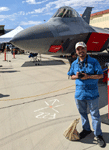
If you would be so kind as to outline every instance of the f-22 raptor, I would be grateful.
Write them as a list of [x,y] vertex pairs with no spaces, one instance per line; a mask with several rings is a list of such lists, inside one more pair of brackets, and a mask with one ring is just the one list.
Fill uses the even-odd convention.
[[108,44],[109,40],[109,30],[104,29],[96,27],[89,25],[91,10],[92,12],[92,7],[87,7],[84,12],[82,16],[82,18],[77,12],[77,11],[70,7],[66,6],[59,8],[55,14],[51,17],[49,21],[45,23],[40,25],[36,25],[32,27],[27,28],[20,32],[12,39],[11,43],[16,46],[24,50],[26,50],[31,52],[44,53],[42,54],[49,53],[70,53],[75,50],[75,44],[80,41],[84,41],[87,45],[87,51],[92,52],[100,52],[106,49],[107,49]]

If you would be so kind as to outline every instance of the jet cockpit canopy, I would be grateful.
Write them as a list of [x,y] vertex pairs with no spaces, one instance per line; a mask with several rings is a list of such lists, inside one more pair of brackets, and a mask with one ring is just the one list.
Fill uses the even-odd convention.
[[80,17],[80,15],[76,12],[77,11],[72,8],[67,6],[63,7],[62,7],[57,10],[57,12],[53,15],[53,19],[55,17],[68,18],[76,17]]

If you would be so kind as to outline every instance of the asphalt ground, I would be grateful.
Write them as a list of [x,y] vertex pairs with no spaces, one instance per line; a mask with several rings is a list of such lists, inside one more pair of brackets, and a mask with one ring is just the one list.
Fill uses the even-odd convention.
[[[95,138],[93,132],[85,138],[80,141],[70,141],[63,136],[63,133],[74,120],[80,118],[80,116],[76,107],[74,98],[75,88],[75,81],[68,79],[67,73],[70,67],[67,59],[57,57],[53,57],[50,55],[41,55],[41,61],[39,65],[35,62],[29,58],[27,54],[16,55],[14,60],[13,55],[8,52],[6,56],[6,61],[4,61],[4,55],[2,52],[0,55],[0,150],[69,150],[73,149],[78,150],[90,150],[101,149],[98,145]],[[100,115],[107,115],[108,111],[107,85],[101,82],[98,84],[99,88],[100,97],[99,99]],[[104,149],[109,149],[109,125],[102,122],[101,127],[103,132],[103,136],[107,144]],[[77,131],[81,133],[81,119],[77,126]],[[90,113],[89,115],[90,125],[91,123],[91,118]],[[93,130],[92,125],[91,125],[91,129]]]

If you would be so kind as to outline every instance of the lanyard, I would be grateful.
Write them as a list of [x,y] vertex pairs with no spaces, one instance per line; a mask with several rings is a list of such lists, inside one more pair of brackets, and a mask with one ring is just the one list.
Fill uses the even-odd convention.
[[[79,61],[81,60],[78,58],[78,64],[79,66],[78,71],[80,67],[81,70],[83,66],[83,64],[81,63],[84,63]],[[88,65],[87,61],[88,57],[88,54],[86,57],[85,66],[87,69]],[[85,72],[86,72],[86,71],[85,70]]]

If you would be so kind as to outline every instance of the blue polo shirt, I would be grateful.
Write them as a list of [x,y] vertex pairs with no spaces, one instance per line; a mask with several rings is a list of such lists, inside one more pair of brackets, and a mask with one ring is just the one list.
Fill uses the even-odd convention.
[[[95,98],[99,97],[98,88],[98,79],[88,79],[84,80],[80,79],[76,79],[75,83],[76,85],[75,98],[79,100],[88,100],[97,99]],[[79,59],[78,57],[72,64],[70,69],[68,73],[67,73],[69,76],[76,75],[77,72],[83,71],[87,74],[90,75],[99,74],[103,74],[101,67],[99,63],[96,59],[91,57],[88,54],[87,59],[87,67],[86,64],[86,57],[85,60],[82,62],[78,62],[78,58]]]

